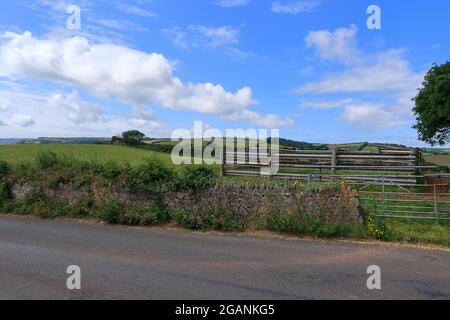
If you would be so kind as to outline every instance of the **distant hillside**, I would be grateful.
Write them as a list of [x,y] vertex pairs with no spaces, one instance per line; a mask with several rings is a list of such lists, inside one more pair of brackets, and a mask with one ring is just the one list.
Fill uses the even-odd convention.
[[0,139],[0,145],[7,145],[16,144],[23,140],[21,139]]
[[[279,140],[279,144],[284,147],[287,148],[303,150],[326,150],[328,149],[328,145],[324,144],[316,144],[305,142],[303,142],[281,138]],[[268,141],[270,144],[271,140],[269,137]]]
[[[413,149],[401,144],[375,143],[361,142],[337,144],[325,144],[313,143],[282,138],[279,139],[282,148],[302,150],[326,150],[336,148],[343,150],[356,151],[361,151],[377,153],[382,149],[412,150]],[[110,138],[88,138],[84,137],[70,138],[61,138],[41,137],[36,139],[0,139],[0,144],[41,144],[45,145],[56,144],[110,144]],[[170,153],[177,142],[172,142],[171,139],[165,138],[151,139],[149,138],[144,141],[145,145],[140,147],[149,150],[166,153]],[[423,150],[425,154],[434,155],[443,155],[450,154],[450,149],[428,148],[424,148]],[[268,138],[268,143],[270,143],[272,139]],[[209,143],[205,142],[204,147]]]
[[22,144],[44,144],[48,145],[55,144],[103,144],[108,143],[110,142],[110,138],[87,138],[83,137],[77,138],[57,138],[39,137],[41,138],[33,139],[26,139],[19,142],[17,143]]

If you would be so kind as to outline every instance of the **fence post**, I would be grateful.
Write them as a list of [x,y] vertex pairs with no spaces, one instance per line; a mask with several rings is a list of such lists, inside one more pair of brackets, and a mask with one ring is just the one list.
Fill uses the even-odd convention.
[[226,149],[225,145],[222,149],[221,159],[220,166],[220,176],[222,179],[225,175],[225,169],[226,153]]
[[387,216],[386,215],[386,211],[385,198],[385,175],[383,176],[382,185],[382,195],[383,203],[382,201],[383,205],[383,217]]
[[437,221],[439,224],[439,213],[438,206],[437,193],[437,189],[436,184],[433,185],[434,189],[434,207]]
[[338,148],[333,148],[332,151],[332,155],[331,164],[332,168],[331,173],[333,176],[333,180],[336,173],[337,160]]

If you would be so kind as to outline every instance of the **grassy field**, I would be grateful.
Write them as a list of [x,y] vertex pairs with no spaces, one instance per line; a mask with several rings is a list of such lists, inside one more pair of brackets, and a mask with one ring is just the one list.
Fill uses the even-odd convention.
[[450,167],[450,155],[431,155],[429,156],[425,156],[425,160],[428,162],[433,163],[440,166],[446,166]]
[[145,162],[146,159],[157,159],[168,164],[172,163],[170,158],[170,154],[166,154],[142,149],[116,145],[0,145],[0,159],[8,162],[13,165],[23,162],[34,161],[39,152],[45,150],[49,150],[61,155],[65,155],[83,161],[92,161],[105,162],[109,161],[124,162],[128,162],[132,165],[137,165]]

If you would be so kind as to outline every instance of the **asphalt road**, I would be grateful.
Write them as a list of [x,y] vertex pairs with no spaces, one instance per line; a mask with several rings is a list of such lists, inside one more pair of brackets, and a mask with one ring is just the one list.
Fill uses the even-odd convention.
[[[389,245],[293,240],[245,235],[201,234],[161,228],[133,228],[62,221],[51,221],[5,216],[0,218],[0,299],[241,299],[450,299],[450,252],[442,250],[426,250]],[[382,271],[382,289],[378,291],[369,291],[366,285],[367,276],[366,271],[369,265],[379,265]],[[78,265],[81,269],[81,290],[69,291],[66,286],[67,275],[66,270],[69,265]]]

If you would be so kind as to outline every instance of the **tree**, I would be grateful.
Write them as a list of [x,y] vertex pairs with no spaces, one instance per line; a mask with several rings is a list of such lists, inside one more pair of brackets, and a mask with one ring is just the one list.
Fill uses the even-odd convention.
[[145,134],[136,130],[130,130],[132,131],[127,131],[122,133],[122,141],[127,145],[137,145],[141,144],[145,137]]
[[423,83],[423,88],[420,89],[418,95],[412,100],[416,102],[413,110],[417,117],[417,124],[413,127],[418,130],[420,140],[424,141],[434,146],[438,144],[444,145],[450,141],[450,61],[444,64],[439,66],[435,64],[428,72]]
[[122,137],[117,136],[113,136],[111,139],[111,144],[113,144],[122,142]]

